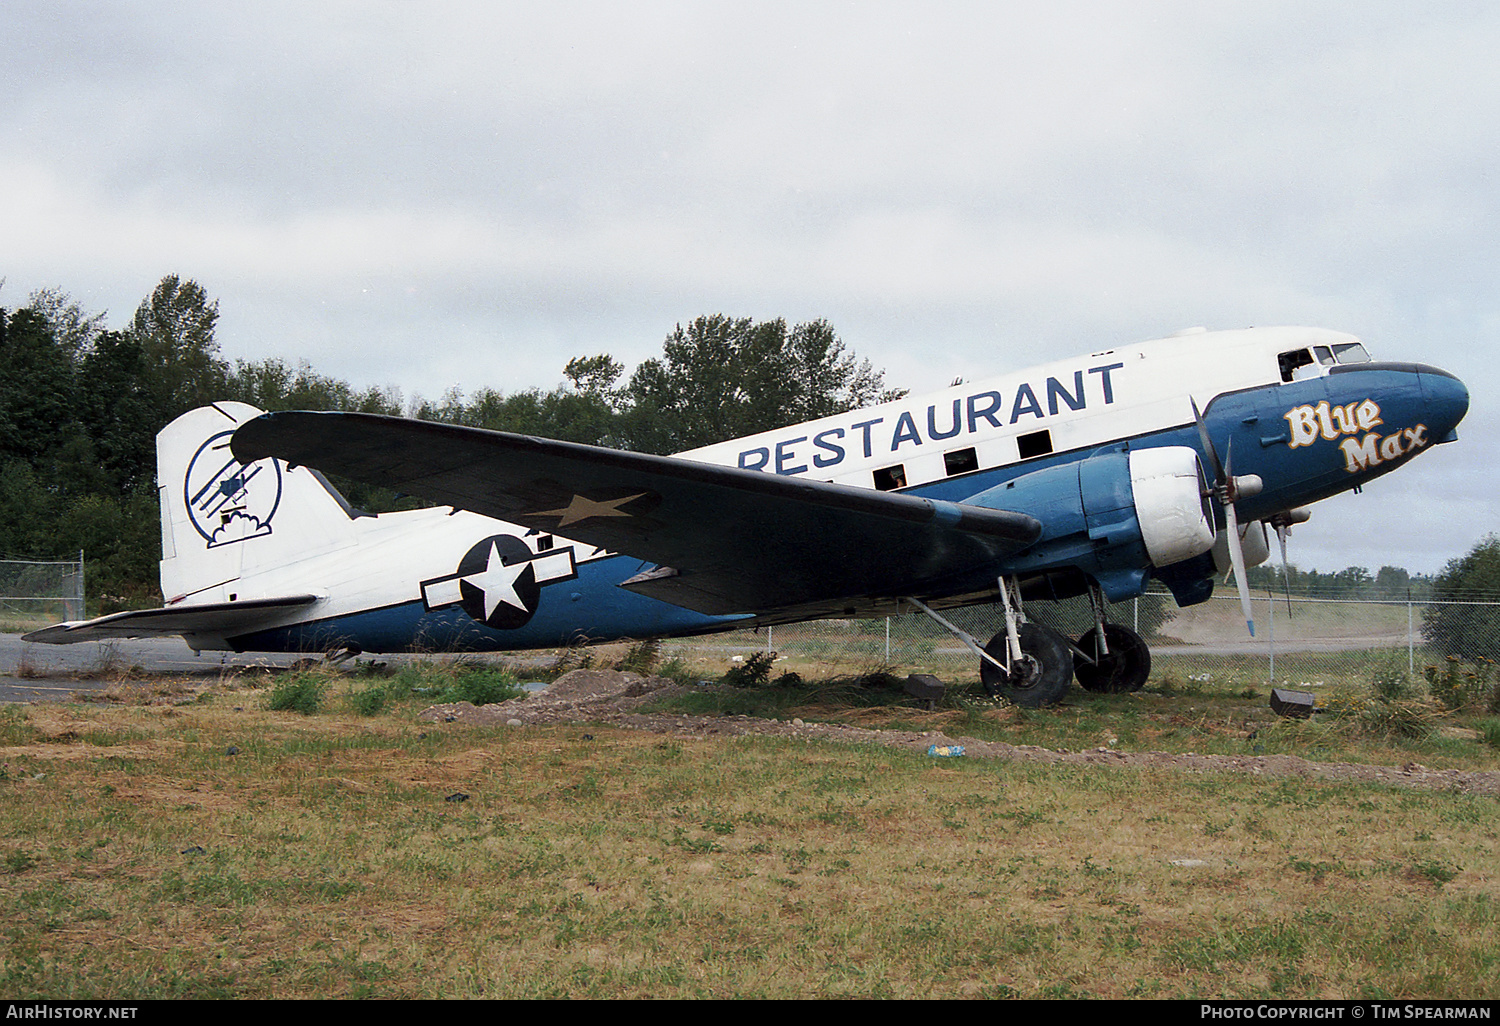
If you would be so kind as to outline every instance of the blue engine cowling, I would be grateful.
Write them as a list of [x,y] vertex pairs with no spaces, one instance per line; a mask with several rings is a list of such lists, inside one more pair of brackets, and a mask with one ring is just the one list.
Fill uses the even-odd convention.
[[1009,562],[1018,576],[1076,570],[1097,580],[1109,601],[1119,601],[1140,594],[1152,568],[1184,562],[1211,550],[1216,538],[1213,517],[1196,451],[1182,445],[1103,454],[1034,471],[965,499],[964,504],[1029,513],[1045,525],[1041,539]]

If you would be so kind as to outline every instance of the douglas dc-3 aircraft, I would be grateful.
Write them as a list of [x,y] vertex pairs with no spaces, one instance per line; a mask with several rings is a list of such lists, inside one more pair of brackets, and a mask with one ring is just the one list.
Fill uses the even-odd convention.
[[[165,607],[55,625],[26,636],[41,643],[180,633],[194,650],[345,652],[516,650],[591,641],[686,635],[828,617],[865,617],[921,609],[973,648],[990,692],[1032,707],[1060,700],[1074,676],[1093,691],[1132,691],[1146,682],[1150,653],[1138,634],[1105,620],[1106,605],[1136,596],[1155,578],[1184,606],[1205,600],[1231,564],[1253,634],[1244,568],[1269,556],[1266,524],[1279,534],[1307,518],[1306,504],[1361,486],[1455,435],[1469,396],[1455,376],[1424,364],[1373,362],[1354,336],[1310,328],[1269,328],[1214,332],[1198,329],[664,457],[413,420],[357,414],[261,411],[225,402],[184,414],[158,436]],[[319,470],[416,494],[445,506],[372,516],[350,508]],[[1025,601],[1089,595],[1096,626],[1074,642],[1025,617]],[[985,646],[942,618],[941,608],[997,602],[1006,624]]]

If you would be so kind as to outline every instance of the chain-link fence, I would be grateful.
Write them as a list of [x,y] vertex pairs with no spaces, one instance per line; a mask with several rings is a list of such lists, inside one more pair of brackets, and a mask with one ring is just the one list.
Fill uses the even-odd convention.
[[83,557],[81,552],[77,560],[51,561],[0,560],[0,621],[10,629],[28,628],[62,620],[76,620],[84,618],[84,572]]
[[[1237,595],[1232,591],[1186,609],[1178,609],[1168,595],[1152,595],[1110,606],[1107,619],[1135,629],[1151,644],[1154,680],[1254,685],[1368,684],[1376,677],[1398,669],[1417,679],[1430,667],[1448,667],[1455,658],[1469,666],[1500,662],[1500,602],[1375,601],[1258,595],[1253,603],[1257,634],[1250,638]],[[979,660],[954,636],[921,612],[882,619],[819,621],[730,634],[688,643],[691,654],[728,659],[766,650],[776,651],[787,667],[806,674],[837,675],[886,668],[898,673],[926,672],[951,680],[977,678]],[[1074,639],[1094,625],[1086,601],[1027,603],[1029,617]],[[1003,628],[1003,617],[997,605],[944,611],[943,616],[984,643]]]

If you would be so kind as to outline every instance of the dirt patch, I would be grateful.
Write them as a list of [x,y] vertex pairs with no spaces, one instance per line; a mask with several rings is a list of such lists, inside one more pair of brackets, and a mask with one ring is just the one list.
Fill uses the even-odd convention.
[[466,702],[429,707],[418,716],[422,721],[515,726],[577,722],[594,722],[657,733],[702,738],[748,735],[811,738],[847,743],[876,744],[925,752],[929,746],[964,745],[967,757],[1066,764],[1173,768],[1202,772],[1237,772],[1264,776],[1359,781],[1500,796],[1500,771],[1431,770],[1415,762],[1399,767],[1315,762],[1291,755],[1241,756],[1127,752],[1106,748],[1072,752],[986,741],[934,731],[882,730],[856,726],[761,718],[742,715],[710,716],[643,714],[636,711],[649,699],[689,690],[665,678],[602,670],[578,670],[564,675],[545,689],[502,703],[478,707]]

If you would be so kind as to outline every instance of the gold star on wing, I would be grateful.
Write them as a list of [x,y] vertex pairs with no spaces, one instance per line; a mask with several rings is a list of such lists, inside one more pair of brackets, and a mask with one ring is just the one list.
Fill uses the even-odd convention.
[[617,508],[648,493],[638,493],[615,500],[597,501],[575,494],[567,507],[563,508],[539,512],[533,515],[542,516],[556,516],[560,518],[557,527],[562,528],[579,521],[595,517],[628,517],[632,515]]

